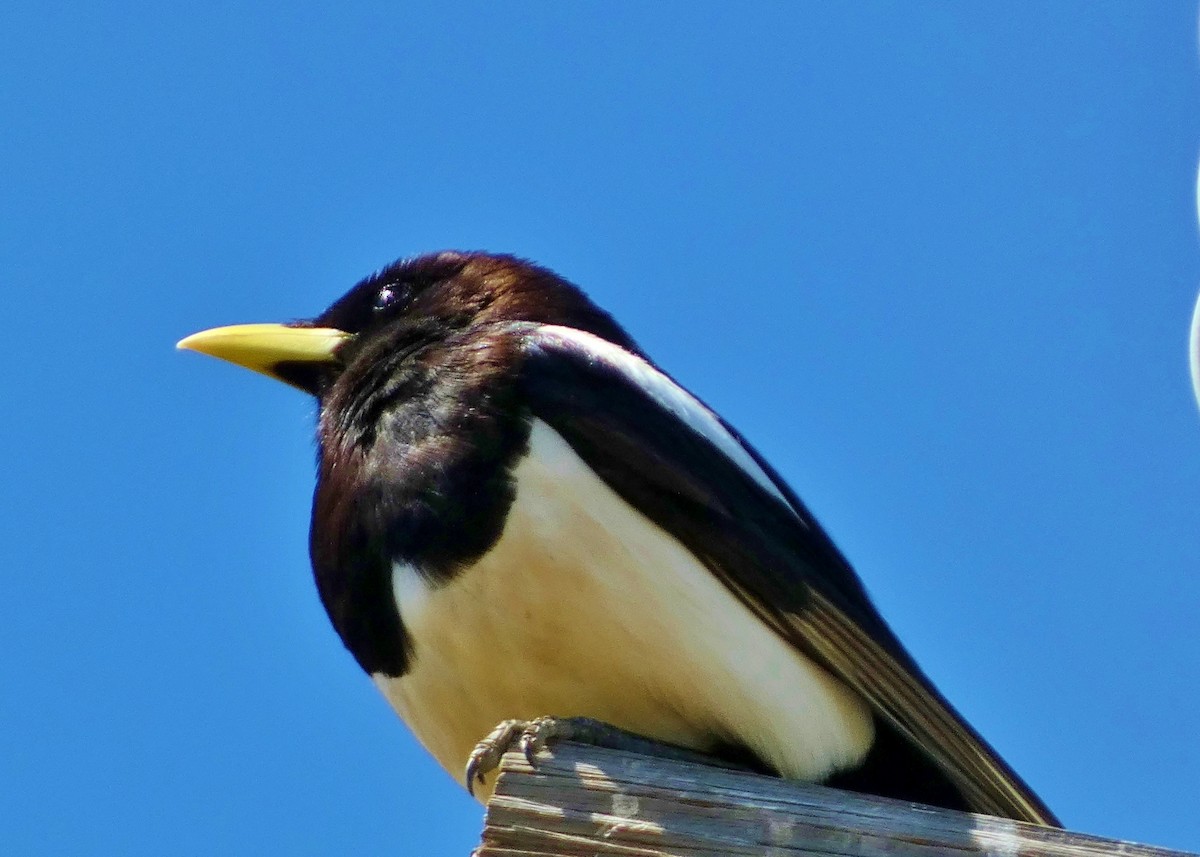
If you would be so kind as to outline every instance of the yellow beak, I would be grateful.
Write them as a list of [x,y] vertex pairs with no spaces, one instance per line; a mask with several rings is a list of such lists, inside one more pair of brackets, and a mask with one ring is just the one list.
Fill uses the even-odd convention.
[[280,364],[338,364],[337,349],[353,336],[341,330],[326,328],[292,327],[280,324],[245,324],[208,329],[186,337],[177,343],[177,348],[194,351],[216,357],[263,374],[274,379],[297,386],[279,371]]

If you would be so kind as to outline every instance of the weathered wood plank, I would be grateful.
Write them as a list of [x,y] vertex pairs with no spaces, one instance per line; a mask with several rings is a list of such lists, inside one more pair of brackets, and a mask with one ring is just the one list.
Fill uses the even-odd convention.
[[836,857],[977,857],[1195,857],[1178,852],[989,817],[942,810],[722,769],[564,743],[540,755],[533,770],[518,753],[507,753],[488,809],[479,857],[793,857],[802,853]]

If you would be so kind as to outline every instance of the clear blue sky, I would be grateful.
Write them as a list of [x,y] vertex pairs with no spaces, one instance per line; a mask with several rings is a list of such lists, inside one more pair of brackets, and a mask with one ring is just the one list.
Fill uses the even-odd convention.
[[0,265],[7,348],[0,554],[0,841],[9,854],[466,854],[477,836],[482,811],[425,756],[338,643],[316,599],[305,554],[313,462],[311,401],[247,372],[172,350],[178,337],[209,325],[312,316],[361,276],[399,256],[451,246],[515,252],[559,269],[615,313],[654,356],[750,437],[811,505],[863,575],[885,614],[948,695],[1073,828],[1200,851],[1200,421],[1186,369],[1187,328],[1200,277],[1194,198],[1200,110],[1195,4],[1183,2],[768,4],[462,4],[291,4],[17,3],[0,12]]

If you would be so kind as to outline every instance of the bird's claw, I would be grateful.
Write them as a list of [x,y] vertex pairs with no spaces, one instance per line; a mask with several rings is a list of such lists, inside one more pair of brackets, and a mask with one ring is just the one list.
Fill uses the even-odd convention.
[[473,797],[476,784],[484,784],[486,775],[495,770],[499,765],[504,753],[514,749],[520,752],[530,766],[536,766],[535,757],[551,739],[569,737],[571,721],[545,716],[529,720],[514,719],[502,721],[487,736],[480,740],[470,754],[465,770],[465,783],[468,791]]
[[531,767],[535,765],[535,755],[545,747],[548,740],[552,738],[564,737],[569,730],[563,725],[569,722],[550,717],[540,717],[525,724],[519,739],[518,747]]

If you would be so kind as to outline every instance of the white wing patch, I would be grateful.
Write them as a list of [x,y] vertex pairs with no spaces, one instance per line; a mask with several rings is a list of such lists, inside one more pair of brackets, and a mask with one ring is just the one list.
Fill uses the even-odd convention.
[[397,562],[392,567],[393,576],[392,581],[394,595],[401,617],[418,616],[424,611],[433,590],[428,582],[412,564]]
[[743,446],[722,424],[716,415],[691,394],[654,366],[636,355],[596,335],[568,327],[552,325],[538,325],[538,338],[561,348],[581,354],[591,361],[602,363],[621,373],[651,398],[712,444],[788,508],[793,508],[774,482]]
[[409,673],[395,679],[376,674],[374,681],[423,744],[453,776],[460,777],[469,751],[500,719],[587,715],[649,737],[703,750],[719,742],[740,743],[788,777],[815,780],[859,762],[872,741],[873,723],[866,703],[765,626],[677,541],[611,490],[550,426],[535,420],[527,456],[514,468],[516,495],[499,542],[472,566],[432,588],[413,569],[397,564],[393,579],[396,601],[414,646]]

